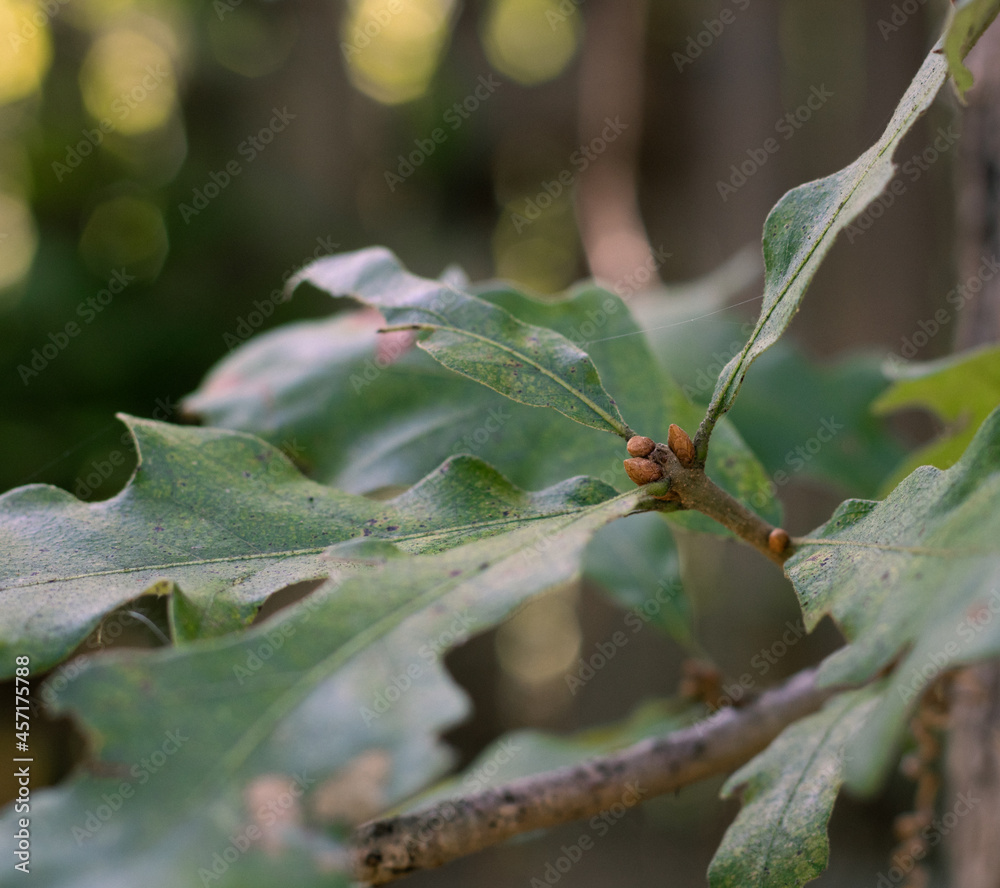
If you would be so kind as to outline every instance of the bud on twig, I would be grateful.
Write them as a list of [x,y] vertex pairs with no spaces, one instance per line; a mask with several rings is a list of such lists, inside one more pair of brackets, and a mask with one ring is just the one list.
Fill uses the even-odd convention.
[[655,448],[655,442],[650,438],[643,436],[633,436],[628,441],[626,447],[631,457],[647,457]]
[[692,441],[686,432],[675,424],[670,424],[668,431],[667,444],[683,466],[690,468],[696,465],[697,461],[695,448]]
[[623,461],[624,468],[630,479],[639,486],[659,480],[663,475],[663,471],[660,465],[651,460],[643,458],[631,458]]
[[770,533],[768,537],[768,546],[771,551],[778,555],[783,554],[788,547],[790,542],[789,534],[783,529],[779,528],[775,528]]

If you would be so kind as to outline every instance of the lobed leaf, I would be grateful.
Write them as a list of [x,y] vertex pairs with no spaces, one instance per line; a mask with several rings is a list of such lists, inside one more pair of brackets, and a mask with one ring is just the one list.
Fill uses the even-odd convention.
[[[400,343],[377,343],[376,321],[365,314],[341,314],[331,320],[292,325],[257,337],[222,360],[195,393],[185,398],[184,407],[214,425],[250,431],[276,443],[292,443],[320,479],[358,493],[410,484],[449,455],[474,452],[522,487],[537,488],[566,473],[567,466],[626,491],[634,486],[622,469],[623,450],[609,449],[607,439],[586,426],[566,424],[556,413],[520,405],[469,380],[447,372],[417,350],[405,350]],[[601,377],[628,407],[637,430],[663,441],[670,421],[692,429],[701,416],[654,359],[626,304],[617,296],[593,285],[581,285],[563,298],[541,302],[495,282],[476,287],[478,298],[494,303],[527,324],[547,327],[585,346]],[[776,524],[781,513],[765,472],[732,426],[723,421],[709,464],[709,473],[722,486]],[[703,531],[725,533],[722,527],[698,514],[683,514],[671,519]]]
[[818,877],[828,865],[829,849],[827,826],[843,777],[847,740],[867,719],[878,699],[871,689],[839,694],[823,710],[790,726],[763,752],[731,776],[721,791],[724,797],[742,789],[744,806],[726,833],[709,867],[710,888],[797,888]]
[[[264,886],[279,878],[307,887],[347,883],[343,838],[353,824],[395,806],[440,774],[450,760],[433,736],[466,715],[469,706],[442,666],[444,652],[471,634],[495,625],[531,596],[576,579],[584,545],[598,528],[629,513],[643,501],[639,490],[437,553],[406,556],[385,542],[368,543],[369,570],[327,584],[305,600],[242,635],[209,640],[138,656],[114,654],[86,660],[77,676],[56,682],[46,694],[58,712],[75,714],[90,742],[91,756],[83,773],[64,787],[32,793],[33,876],[52,888],[185,885]],[[9,809],[0,826],[5,853],[12,847],[16,815]]]
[[136,440],[140,463],[127,487],[109,501],[86,504],[56,487],[34,484],[0,496],[0,650],[6,675],[13,671],[13,653],[30,656],[34,671],[62,660],[114,607],[139,596],[181,590],[171,601],[172,626],[178,639],[214,635],[243,627],[267,595],[293,583],[354,569],[344,559],[337,566],[323,555],[329,546],[351,540],[384,539],[411,553],[439,551],[607,500],[616,491],[592,479],[574,478],[533,494],[520,490],[479,459],[459,456],[445,463],[411,489],[391,500],[379,502],[332,489],[305,479],[284,455],[259,439],[237,432],[183,427],[122,416]]
[[882,502],[848,500],[840,506],[827,523],[796,543],[796,552],[784,565],[798,595],[808,629],[813,628],[826,613],[836,620],[850,644],[825,660],[819,678],[826,683],[865,682],[896,661],[894,672],[878,707],[862,731],[852,738],[848,780],[855,789],[872,790],[883,776],[905,727],[905,717],[927,686],[944,671],[1000,653],[1000,521],[1000,407],[983,423],[961,460],[945,472],[929,466],[918,468]]

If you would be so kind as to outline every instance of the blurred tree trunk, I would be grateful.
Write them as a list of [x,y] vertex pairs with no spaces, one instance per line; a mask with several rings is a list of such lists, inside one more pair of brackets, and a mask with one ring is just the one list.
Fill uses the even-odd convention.
[[[947,773],[952,803],[963,792],[970,801],[971,812],[960,818],[950,836],[951,884],[955,888],[1000,888],[1000,686],[1000,661],[993,661],[959,671],[952,685],[951,718],[947,757]],[[976,79],[969,93],[958,162],[957,253],[959,280],[974,278],[982,260],[1000,257],[1000,25],[989,29],[971,53],[967,62]],[[967,306],[958,321],[955,350],[961,351],[983,343],[1000,341],[1000,277],[995,276]]]
[[636,271],[646,265],[650,272],[641,283],[648,287],[658,282],[657,267],[640,214],[638,199],[638,156],[642,130],[644,62],[647,14],[647,0],[595,0],[588,4],[586,43],[579,65],[578,134],[582,144],[587,144],[607,128],[606,119],[619,120],[625,129],[608,142],[606,150],[581,174],[576,192],[577,214],[587,261],[593,276],[613,285],[633,280]]

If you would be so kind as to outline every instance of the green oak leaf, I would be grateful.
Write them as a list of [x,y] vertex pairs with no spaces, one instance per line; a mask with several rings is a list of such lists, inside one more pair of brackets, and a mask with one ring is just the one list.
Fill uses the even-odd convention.
[[418,345],[443,365],[525,405],[550,407],[579,423],[628,438],[632,433],[609,394],[605,391],[597,370],[586,353],[564,337],[548,329],[525,324],[497,306],[467,294],[448,282],[422,278],[407,272],[386,248],[374,247],[352,253],[318,259],[298,272],[289,282],[289,290],[305,281],[335,296],[349,296],[380,311],[392,328],[428,331]]
[[[566,423],[557,413],[518,404],[469,380],[448,372],[421,352],[396,342],[378,343],[374,313],[344,313],[332,319],[290,325],[256,337],[223,359],[184,403],[185,409],[214,425],[253,432],[274,443],[294,446],[302,462],[321,480],[358,494],[410,484],[452,453],[471,453],[488,461],[521,487],[537,488],[571,471],[591,475],[623,491],[633,486],[621,468],[625,452],[590,427]],[[484,283],[473,289],[479,298],[494,303],[527,324],[547,327],[585,346],[601,377],[627,406],[637,430],[663,441],[670,421],[692,429],[701,415],[657,365],[626,305],[619,297],[593,285],[581,285],[559,299],[537,300],[497,283]],[[764,471],[731,425],[723,421],[707,468],[714,480],[775,524],[781,512]],[[727,533],[703,515],[677,513],[672,520],[707,532]]]
[[826,684],[865,682],[895,662],[894,672],[875,714],[852,740],[848,779],[853,788],[870,792],[884,775],[905,728],[905,717],[928,684],[944,671],[1000,653],[1000,475],[1000,412],[998,408],[986,419],[960,461],[945,472],[926,465],[915,470],[884,501],[847,500],[824,526],[796,542],[796,551],[784,567],[798,594],[807,627],[812,630],[824,615],[831,614],[850,643],[824,661],[819,679]]
[[900,102],[880,139],[854,162],[837,173],[791,190],[771,210],[764,224],[763,247],[765,270],[764,295],[760,316],[745,346],[726,364],[718,378],[711,401],[695,439],[696,450],[703,456],[708,452],[708,443],[717,422],[733,405],[751,364],[784,333],[798,309],[808,286],[836,238],[888,185],[895,172],[892,156],[898,144],[931,103],[945,80],[948,65],[940,53],[932,51],[927,57]]
[[962,61],[1000,11],[1000,0],[953,0],[943,38],[943,48],[957,92],[961,98],[973,84],[972,74]]
[[[92,748],[87,763],[68,785],[32,793],[32,874],[50,888],[200,885],[265,886],[279,877],[305,887],[345,883],[344,836],[354,824],[399,804],[442,774],[451,758],[433,737],[468,714],[469,705],[442,665],[448,648],[504,619],[530,597],[577,579],[584,545],[599,528],[640,506],[644,495],[639,490],[517,526],[511,531],[432,554],[406,555],[384,540],[351,549],[349,558],[368,557],[370,569],[329,582],[297,604],[244,633],[141,654],[113,653],[86,659],[47,696],[58,713],[73,713]],[[10,856],[17,816],[10,808],[0,823],[0,846]]]
[[767,749],[732,775],[723,788],[724,797],[742,790],[743,808],[728,830],[709,867],[710,888],[797,888],[818,877],[828,865],[829,843],[826,831],[847,761],[846,741],[864,724],[878,700],[871,689],[840,694],[827,703],[823,710],[790,726],[770,744]]
[[894,382],[873,404],[873,411],[883,414],[906,408],[922,408],[934,413],[947,425],[944,433],[906,458],[886,483],[889,490],[919,466],[927,464],[944,469],[954,464],[969,445],[976,431],[991,411],[1000,405],[1000,347],[986,346],[971,351],[928,362],[889,365],[889,373]]
[[6,675],[13,671],[13,653],[31,656],[33,670],[40,670],[61,660],[114,608],[143,594],[162,594],[177,586],[184,594],[173,599],[172,626],[178,640],[235,630],[251,619],[266,596],[292,583],[329,576],[335,566],[322,554],[329,546],[351,540],[386,539],[410,553],[438,551],[548,516],[570,512],[612,496],[616,491],[600,482],[577,477],[537,493],[524,493],[480,460],[465,456],[446,462],[405,493],[383,503],[339,491],[305,479],[283,454],[251,435],[215,429],[197,429],[122,416],[135,438],[140,461],[132,480],[118,495],[104,502],[84,503],[61,489],[46,485],[23,486],[0,497],[0,646]]

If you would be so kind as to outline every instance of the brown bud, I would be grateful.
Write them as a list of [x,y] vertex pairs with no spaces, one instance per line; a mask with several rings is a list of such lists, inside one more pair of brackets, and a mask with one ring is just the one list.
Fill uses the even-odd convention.
[[650,438],[643,436],[633,436],[628,441],[626,447],[631,457],[647,457],[655,448],[655,442]]
[[660,465],[651,460],[643,458],[631,458],[623,461],[624,468],[630,479],[637,485],[644,485],[660,479],[663,475],[663,471]]
[[784,553],[790,544],[790,538],[787,532],[780,528],[775,528],[770,533],[768,537],[768,545],[770,550],[774,553],[780,555]]
[[694,445],[687,433],[674,423],[669,426],[667,443],[682,465],[689,468],[695,465],[697,461]]

